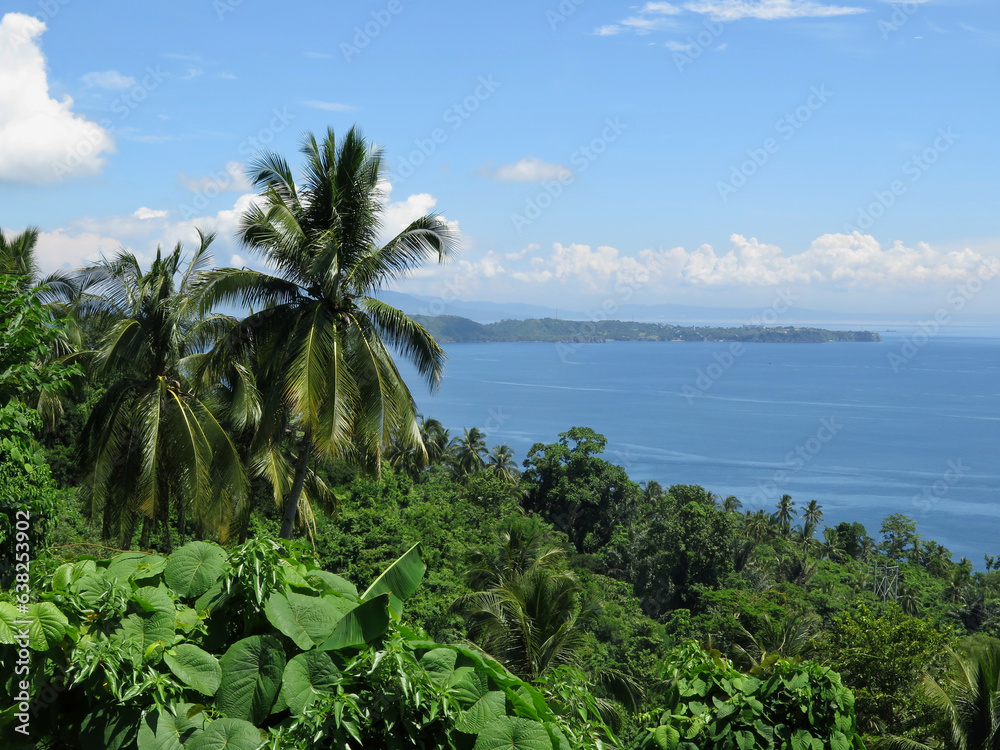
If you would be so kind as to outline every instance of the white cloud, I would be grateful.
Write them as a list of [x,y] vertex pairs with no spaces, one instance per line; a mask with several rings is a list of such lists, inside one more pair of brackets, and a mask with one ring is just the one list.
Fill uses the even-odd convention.
[[[865,8],[827,4],[813,0],[692,0],[680,6],[665,2],[648,2],[636,13],[613,24],[599,27],[594,33],[600,36],[616,35],[629,30],[641,35],[656,31],[679,28],[678,17],[685,12],[708,16],[716,21],[733,21],[745,18],[764,20],[775,20],[840,16],[868,12]],[[667,45],[672,51],[685,51],[676,41],[673,46]]]
[[315,109],[338,112],[348,112],[353,111],[357,108],[352,105],[334,102],[330,102],[315,100],[307,100],[299,103],[304,106]]
[[844,286],[917,286],[929,283],[945,283],[970,279],[989,260],[989,256],[970,250],[945,252],[936,250],[924,242],[910,248],[898,242],[884,249],[873,237],[856,232],[852,234],[826,234],[813,241],[805,252],[786,255],[781,248],[735,234],[730,239],[730,250],[723,255],[717,255],[711,246],[703,246],[684,256],[681,277],[684,282],[714,286],[770,286],[784,284],[808,284]]
[[154,219],[163,218],[167,216],[169,212],[166,210],[154,210],[144,206],[136,210],[132,215],[143,221]]
[[666,48],[674,52],[686,52],[694,49],[695,45],[693,44],[687,44],[671,40],[665,43]]
[[124,76],[117,71],[111,70],[109,71],[93,72],[85,74],[81,79],[86,86],[93,88],[100,88],[112,90],[117,90],[129,88],[135,85],[136,81],[134,77]]
[[236,192],[245,193],[252,192],[252,186],[246,175],[246,164],[236,161],[230,161],[219,172],[199,177],[190,177],[183,171],[178,173],[178,184],[184,189],[197,194],[214,195],[225,192]]
[[923,242],[911,248],[899,242],[883,248],[871,235],[823,234],[801,253],[785,253],[780,247],[736,234],[731,236],[728,250],[720,253],[708,244],[689,251],[682,247],[654,250],[649,248],[630,256],[613,247],[555,243],[547,254],[537,244],[498,257],[492,251],[476,259],[464,259],[445,268],[430,266],[420,269],[406,288],[423,294],[455,294],[467,299],[477,293],[493,299],[566,299],[567,295],[578,296],[614,295],[638,293],[648,299],[676,298],[682,294],[710,294],[745,295],[783,287],[809,288],[810,293],[870,297],[873,289],[880,300],[896,295],[924,295],[927,289],[966,282],[1000,272],[995,246],[949,251],[936,249]]
[[524,158],[511,164],[503,165],[493,170],[487,170],[487,174],[495,179],[503,181],[516,181],[520,182],[565,179],[572,176],[572,170],[562,165],[545,162],[533,156]]
[[525,257],[529,252],[536,253],[542,248],[538,243],[532,243],[519,251],[507,253],[504,255],[504,259],[512,261],[519,260]]
[[0,181],[41,184],[60,181],[67,176],[97,174],[107,162],[103,154],[114,151],[114,142],[108,131],[72,112],[73,100],[67,96],[60,102],[50,97],[45,58],[37,41],[46,28],[43,22],[31,16],[18,13],[7,13],[0,21],[0,101]]
[[869,12],[864,8],[847,6],[829,5],[808,0],[697,0],[685,4],[684,8],[689,11],[708,16],[717,21],[733,21],[745,18],[751,18],[761,20],[782,20],[800,18],[831,17]]

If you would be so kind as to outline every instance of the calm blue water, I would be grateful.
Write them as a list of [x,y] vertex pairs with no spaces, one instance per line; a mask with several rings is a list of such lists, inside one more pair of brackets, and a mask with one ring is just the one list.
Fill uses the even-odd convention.
[[[662,484],[699,484],[722,496],[737,495],[748,509],[770,509],[784,492],[803,505],[814,498],[823,506],[826,523],[860,520],[874,537],[884,516],[900,512],[918,521],[918,531],[983,568],[983,555],[1000,553],[1000,459],[997,454],[1000,410],[1000,337],[941,335],[912,348],[904,346],[911,333],[901,329],[880,343],[753,344],[734,357],[728,343],[605,343],[570,347],[550,344],[468,344],[447,346],[449,360],[442,388],[436,396],[414,387],[421,412],[440,420],[454,433],[475,425],[488,432],[488,445],[507,442],[522,460],[534,442],[556,442],[558,433],[576,425],[591,427],[609,438],[605,458],[624,466],[635,481],[654,479]],[[403,370],[410,382],[417,383],[410,369]]]

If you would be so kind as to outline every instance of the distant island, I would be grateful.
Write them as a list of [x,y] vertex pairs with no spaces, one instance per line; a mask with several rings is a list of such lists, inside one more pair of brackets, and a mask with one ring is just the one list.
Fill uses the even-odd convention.
[[549,318],[517,320],[505,320],[488,324],[481,324],[466,318],[455,316],[431,316],[413,315],[413,319],[425,327],[439,343],[534,342],[560,342],[599,343],[613,341],[660,341],[776,343],[877,342],[882,340],[878,333],[866,331],[836,331],[807,327],[755,327],[678,326],[669,324],[643,323],[616,320],[576,321]]

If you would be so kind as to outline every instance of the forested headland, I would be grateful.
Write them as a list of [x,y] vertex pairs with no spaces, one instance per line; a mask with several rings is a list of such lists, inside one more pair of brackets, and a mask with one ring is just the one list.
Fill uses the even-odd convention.
[[383,245],[378,243],[380,153],[355,131],[304,140],[301,178],[277,154],[253,161],[250,176],[262,197],[241,219],[239,239],[266,270],[215,267],[207,233],[193,246],[162,250],[147,264],[125,248],[85,268],[41,276],[33,256],[37,230],[0,236],[0,729],[4,749],[227,750],[412,747],[538,750],[585,748],[859,750],[867,746],[992,749],[1000,722],[1000,563],[987,556],[984,572],[921,534],[912,518],[890,514],[876,530],[851,522],[827,524],[817,501],[779,494],[768,507],[748,507],[677,477],[634,477],[606,458],[607,439],[567,414],[567,429],[519,457],[472,425],[453,433],[430,415],[420,415],[392,356],[406,358],[431,388],[444,377],[444,351],[429,329],[377,298],[377,289],[453,252],[454,237],[436,216],[421,217]]
[[783,326],[779,327],[750,326],[732,327],[706,326],[681,326],[659,323],[648,323],[614,320],[575,321],[551,318],[516,320],[510,319],[484,325],[460,316],[428,316],[416,315],[412,318],[424,327],[441,343],[531,342],[574,343],[598,343],[610,341],[660,341],[776,343],[876,342],[881,340],[880,334],[867,331],[837,331],[808,327]]

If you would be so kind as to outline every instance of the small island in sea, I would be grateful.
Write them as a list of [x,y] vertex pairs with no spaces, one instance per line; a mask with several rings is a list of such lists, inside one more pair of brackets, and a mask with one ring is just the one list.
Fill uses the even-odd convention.
[[455,316],[429,316],[413,315],[413,319],[425,327],[439,343],[532,342],[565,342],[598,343],[613,341],[659,341],[777,343],[876,342],[882,340],[878,333],[866,331],[837,331],[808,327],[785,326],[775,327],[747,326],[736,327],[692,326],[612,320],[578,321],[549,318],[517,320],[510,319],[488,324],[481,324],[466,318]]

